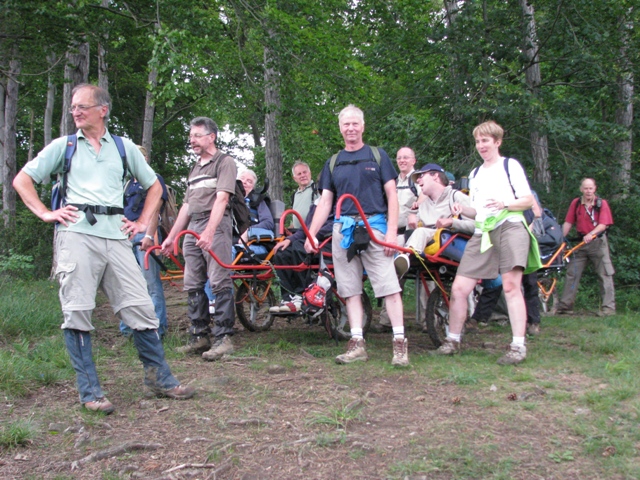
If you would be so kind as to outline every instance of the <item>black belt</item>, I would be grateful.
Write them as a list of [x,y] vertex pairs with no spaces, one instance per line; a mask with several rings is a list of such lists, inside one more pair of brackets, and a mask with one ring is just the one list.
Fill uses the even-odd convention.
[[209,218],[211,214],[211,211],[204,211],[206,212],[201,212],[195,213],[191,215],[191,219],[192,221],[199,220],[203,218]]
[[75,207],[80,211],[82,211],[85,213],[87,221],[93,226],[97,221],[94,215],[96,214],[105,215],[124,215],[124,209],[119,207],[112,207],[96,205],[78,204],[68,204]]

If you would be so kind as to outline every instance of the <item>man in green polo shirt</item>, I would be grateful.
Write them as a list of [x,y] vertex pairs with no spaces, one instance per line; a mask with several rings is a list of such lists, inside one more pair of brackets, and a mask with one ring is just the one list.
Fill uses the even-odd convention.
[[[164,352],[158,331],[159,324],[141,272],[137,264],[128,239],[138,233],[147,231],[153,216],[157,215],[162,189],[155,174],[133,142],[122,138],[129,171],[148,192],[145,206],[138,221],[131,222],[123,218],[123,161],[113,138],[106,128],[112,100],[107,91],[94,85],[80,84],[73,90],[71,112],[77,128],[77,143],[66,182],[66,193],[61,208],[51,211],[41,201],[34,185],[48,180],[51,175],[62,173],[69,139],[65,136],[54,140],[19,172],[12,184],[29,209],[46,223],[57,223],[56,248],[56,276],[60,284],[59,294],[64,320],[62,325],[66,346],[76,373],[81,403],[89,410],[110,413],[115,409],[102,392],[92,356],[91,332],[94,328],[91,319],[98,287],[104,291],[117,317],[133,330],[133,338],[145,371],[145,383],[155,394],[177,399],[191,398],[196,391],[191,387],[183,386],[176,380],[164,358]],[[89,223],[86,212],[91,212],[97,221]]]

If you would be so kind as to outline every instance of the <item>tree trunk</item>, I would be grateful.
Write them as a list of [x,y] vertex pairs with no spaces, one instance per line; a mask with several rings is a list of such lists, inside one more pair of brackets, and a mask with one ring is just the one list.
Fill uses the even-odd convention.
[[0,188],[4,183],[4,169],[5,161],[4,163],[5,153],[5,115],[6,93],[6,78],[2,78],[0,81]]
[[[108,42],[109,36],[108,27],[101,36],[102,41],[99,42],[97,47],[98,53],[98,86],[103,89],[107,91],[109,90],[108,67],[106,59],[106,51],[105,46]],[[106,9],[109,5],[109,0],[102,0],[101,6]]]
[[616,194],[613,198],[624,198],[628,196],[631,183],[631,175],[633,132],[632,128],[633,120],[633,107],[634,85],[633,65],[628,55],[629,41],[629,33],[633,28],[632,22],[623,19],[620,23],[622,41],[620,51],[620,74],[618,80],[619,89],[618,93],[619,103],[615,116],[616,123],[624,133],[624,138],[615,141],[614,148],[616,155],[617,166],[614,170],[613,179],[617,185],[620,193]]
[[158,70],[154,67],[149,71],[144,115],[142,141],[141,144],[146,150],[150,158],[151,158],[153,135],[153,127],[155,111],[155,105],[152,91],[152,87],[157,87]]
[[264,74],[265,84],[264,88],[265,96],[265,152],[266,174],[270,184],[269,194],[273,200],[283,200],[282,154],[281,154],[279,133],[277,124],[280,111],[279,72],[276,71],[273,65],[273,59],[269,48],[264,46],[264,52],[265,70]]
[[69,51],[67,51],[66,56],[67,61],[65,66],[64,73],[63,105],[60,129],[60,135],[63,136],[75,133],[75,127],[72,116],[68,113],[71,105],[71,93],[74,87],[79,84],[88,82],[89,62],[89,43],[86,42],[76,46],[71,46]]
[[[53,74],[51,71],[48,75],[48,80],[46,104],[44,115],[44,146],[48,145],[52,140],[52,128],[53,114],[55,99],[56,87],[53,78]],[[47,61],[51,69],[56,62],[55,54],[49,54],[47,57]]]
[[[537,34],[533,7],[528,0],[520,0],[524,21],[524,51],[528,64],[525,74],[526,83],[534,99],[539,97],[539,89],[541,82],[541,75],[540,71]],[[550,191],[551,177],[549,166],[548,141],[546,134],[541,132],[542,119],[538,111],[540,105],[536,105],[531,113],[530,126],[530,141],[532,154],[535,166],[534,175],[534,182],[543,185],[547,193]]]
[[3,221],[6,228],[10,227],[11,223],[15,221],[16,209],[16,193],[12,185],[12,182],[16,174],[16,124],[18,101],[19,84],[17,78],[20,73],[21,65],[18,59],[12,59],[9,64],[9,72],[7,84],[4,114],[4,159],[2,171],[3,195]]

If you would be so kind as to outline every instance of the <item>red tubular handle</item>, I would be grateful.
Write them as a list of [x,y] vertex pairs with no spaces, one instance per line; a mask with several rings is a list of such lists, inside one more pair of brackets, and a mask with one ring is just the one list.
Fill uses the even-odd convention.
[[[159,250],[162,248],[161,245],[155,245],[151,247],[145,252],[144,263],[144,267],[147,271],[149,267],[149,255],[155,250]],[[184,267],[178,259],[172,254],[170,254],[169,257],[176,265],[180,270],[184,271]]]

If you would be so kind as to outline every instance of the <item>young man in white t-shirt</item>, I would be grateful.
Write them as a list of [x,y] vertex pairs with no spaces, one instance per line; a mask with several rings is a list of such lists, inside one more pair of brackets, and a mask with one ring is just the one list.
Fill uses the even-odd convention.
[[455,203],[451,213],[461,213],[476,220],[476,231],[467,246],[452,287],[451,295],[449,332],[444,343],[436,352],[442,355],[451,355],[460,352],[461,332],[467,316],[467,298],[479,279],[494,278],[501,274],[513,335],[513,339],[507,354],[498,360],[499,364],[518,364],[526,358],[526,347],[524,343],[526,327],[526,308],[521,288],[522,275],[527,263],[530,241],[530,236],[525,226],[522,212],[532,206],[533,197],[522,166],[514,159],[505,160],[499,153],[504,131],[497,123],[491,121],[478,125],[473,132],[477,151],[485,162],[469,174],[471,205],[467,207]]

